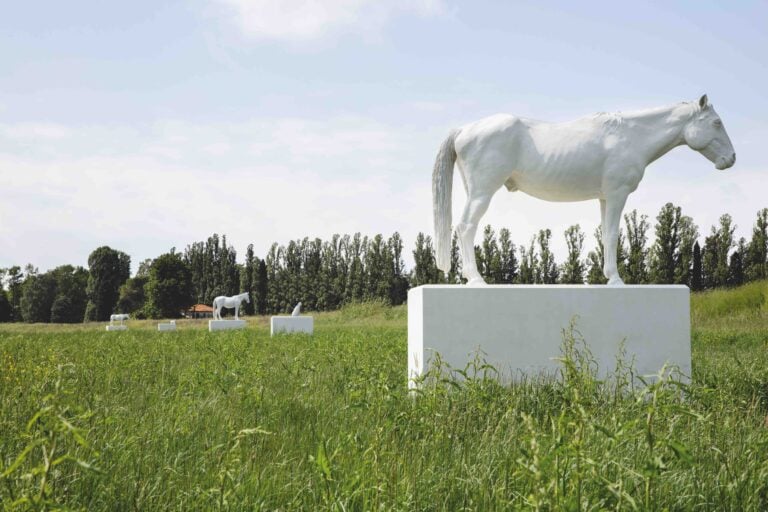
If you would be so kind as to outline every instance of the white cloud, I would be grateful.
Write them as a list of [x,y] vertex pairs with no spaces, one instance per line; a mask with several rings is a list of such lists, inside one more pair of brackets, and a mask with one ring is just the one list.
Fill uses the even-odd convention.
[[70,130],[65,126],[60,124],[45,122],[23,122],[21,123],[10,123],[0,124],[0,138],[13,139],[18,141],[22,141],[46,139],[61,139],[70,136]]
[[217,5],[223,8],[230,22],[234,23],[246,38],[258,40],[305,41],[319,39],[335,31],[346,30],[361,33],[380,30],[393,16],[402,13],[408,13],[420,16],[432,16],[446,11],[442,0],[251,0],[211,0]]

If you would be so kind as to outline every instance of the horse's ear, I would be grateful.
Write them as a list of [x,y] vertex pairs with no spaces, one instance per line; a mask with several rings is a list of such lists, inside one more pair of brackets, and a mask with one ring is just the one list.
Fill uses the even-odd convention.
[[706,94],[704,94],[699,100],[699,104],[700,108],[705,109],[709,106],[708,103],[708,98]]

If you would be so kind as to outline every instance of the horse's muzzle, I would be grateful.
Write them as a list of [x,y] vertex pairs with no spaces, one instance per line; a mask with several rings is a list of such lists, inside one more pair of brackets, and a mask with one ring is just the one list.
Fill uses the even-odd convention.
[[735,152],[729,157],[718,157],[715,167],[719,170],[723,170],[732,167],[735,163],[736,157]]

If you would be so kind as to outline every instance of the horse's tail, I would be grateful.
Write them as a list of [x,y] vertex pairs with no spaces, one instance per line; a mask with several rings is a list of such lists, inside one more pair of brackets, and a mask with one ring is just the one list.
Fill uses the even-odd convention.
[[432,185],[435,246],[437,267],[447,273],[451,267],[450,255],[452,222],[452,186],[454,165],[456,160],[455,141],[458,130],[453,130],[443,142],[437,155],[433,170]]

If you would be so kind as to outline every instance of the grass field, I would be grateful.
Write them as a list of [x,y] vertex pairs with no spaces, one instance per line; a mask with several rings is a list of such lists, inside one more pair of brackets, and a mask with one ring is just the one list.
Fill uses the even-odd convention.
[[0,499],[3,510],[64,508],[94,510],[503,510],[524,508],[547,510],[768,510],[768,283],[762,281],[736,290],[698,294],[693,297],[693,375],[690,387],[665,377],[646,387],[630,385],[626,367],[609,382],[597,381],[580,339],[565,337],[562,379],[507,387],[471,375],[463,382],[436,379],[415,401],[406,394],[406,310],[372,304],[354,305],[336,313],[316,315],[316,336],[270,337],[266,318],[249,319],[249,330],[209,334],[202,323],[180,325],[177,333],[157,333],[152,322],[132,322],[128,332],[106,333],[101,325],[0,325]]

